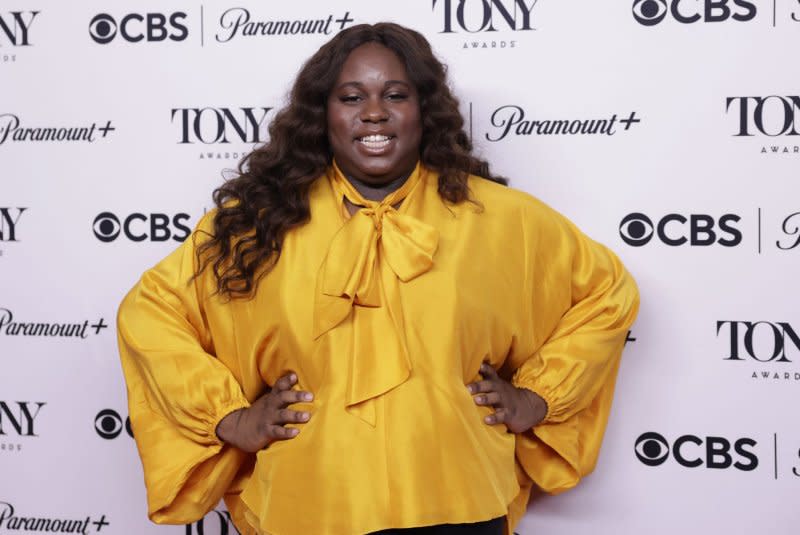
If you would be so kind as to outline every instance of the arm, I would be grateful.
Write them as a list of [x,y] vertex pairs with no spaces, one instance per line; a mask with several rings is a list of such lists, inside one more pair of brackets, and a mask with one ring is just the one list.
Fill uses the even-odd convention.
[[580,232],[574,225],[558,214],[547,209],[546,222],[539,218],[537,229],[528,242],[532,248],[528,256],[533,259],[528,271],[531,277],[527,295],[531,295],[531,314],[534,336],[533,353],[519,363],[511,363],[515,371],[512,381],[514,386],[532,391],[545,400],[547,411],[542,421],[531,430],[517,436],[517,457],[526,474],[546,492],[560,492],[572,487],[595,467],[611,405],[616,375],[627,333],[636,316],[639,300],[635,283],[614,254]]
[[146,273],[124,299],[118,312],[118,335],[121,360],[127,386],[131,422],[143,465],[150,519],[159,523],[188,523],[200,518],[217,504],[248,457],[244,452],[224,445],[214,432],[219,421],[230,412],[250,406],[233,372],[215,356],[215,342],[211,337],[200,289],[201,278],[189,283],[195,268],[194,247],[198,233],[194,233],[182,246]]

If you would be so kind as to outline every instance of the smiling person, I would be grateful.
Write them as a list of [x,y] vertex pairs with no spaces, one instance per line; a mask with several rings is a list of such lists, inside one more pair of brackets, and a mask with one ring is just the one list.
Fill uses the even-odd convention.
[[639,304],[636,286],[616,257],[556,212],[528,194],[508,188],[472,151],[456,101],[448,88],[444,68],[419,32],[384,23],[349,27],[323,46],[300,70],[288,104],[270,123],[270,141],[245,158],[238,177],[225,183],[213,195],[218,208],[206,215],[183,245],[144,275],[120,306],[118,330],[133,429],[143,463],[150,519],[159,523],[192,523],[224,499],[242,534],[355,535],[381,533],[492,535],[509,534],[524,513],[532,485],[555,493],[572,487],[595,466],[609,411],[621,350]]

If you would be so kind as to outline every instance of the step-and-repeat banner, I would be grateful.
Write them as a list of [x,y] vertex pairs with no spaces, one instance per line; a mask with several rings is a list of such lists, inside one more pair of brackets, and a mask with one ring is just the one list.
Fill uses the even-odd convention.
[[800,529],[800,313],[797,304],[800,257],[800,0],[413,0],[402,2],[209,0],[204,2],[3,0],[0,4],[0,534],[43,531],[112,534],[235,534],[223,505],[192,526],[157,526],[147,521],[142,473],[129,424],[114,327],[117,304],[143,271],[173,250],[210,206],[210,193],[264,136],[302,62],[339,31],[358,23],[391,20],[422,31],[446,64],[475,146],[512,185],[540,197],[618,253],[640,284],[643,307],[625,349],[613,411],[597,470],[570,493],[536,497],[517,531],[522,535],[547,534],[799,533]]

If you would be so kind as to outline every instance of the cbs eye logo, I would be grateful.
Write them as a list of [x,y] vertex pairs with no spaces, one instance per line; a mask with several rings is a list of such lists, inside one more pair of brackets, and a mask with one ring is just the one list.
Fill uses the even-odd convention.
[[619,227],[619,232],[622,239],[629,245],[638,247],[644,245],[649,242],[653,235],[654,231],[654,227],[652,222],[649,217],[641,213],[631,213],[623,218]]
[[637,439],[635,446],[635,452],[638,459],[644,464],[648,466],[658,466],[664,463],[669,456],[670,451],[669,445],[663,436],[654,432],[646,432]]
[[107,243],[113,241],[119,236],[121,229],[121,225],[119,220],[113,213],[107,212],[103,212],[96,217],[93,223],[93,231],[95,235],[99,240]]
[[94,17],[90,22],[89,29],[91,37],[99,44],[106,44],[112,41],[116,35],[117,31],[117,25],[115,20],[108,14],[102,13]]
[[109,440],[117,438],[121,433],[124,428],[130,437],[133,437],[133,432],[131,427],[130,418],[126,417],[124,424],[120,414],[111,409],[104,409],[99,412],[95,419],[95,429],[99,436],[105,439]]
[[653,26],[659,23],[666,17],[668,10],[666,0],[635,0],[633,4],[632,10],[634,18],[641,24],[647,26]]
[[169,15],[158,13],[139,14],[135,13],[129,14],[121,18],[119,24],[110,14],[104,13],[99,14],[92,18],[89,25],[89,35],[97,44],[107,44],[114,40],[118,33],[126,42],[135,43],[143,41],[150,42],[160,42],[168,39],[174,41],[184,41],[188,35],[188,29],[184,22],[187,16],[185,12],[176,12]]
[[656,236],[658,241],[668,246],[674,247],[686,245],[691,246],[705,246],[720,245],[726,247],[733,247],[739,245],[742,240],[742,232],[734,225],[740,221],[741,217],[735,214],[727,214],[717,217],[706,214],[694,214],[684,215],[676,213],[670,213],[659,218],[655,224],[648,216],[642,213],[630,213],[622,219],[619,226],[619,234],[623,241],[630,246],[639,247],[648,243]]
[[757,445],[757,441],[751,438],[740,438],[733,440],[717,436],[707,436],[703,437],[689,434],[679,436],[670,444],[663,435],[653,432],[645,432],[638,437],[635,443],[635,455],[646,466],[654,467],[662,465],[671,457],[681,466],[687,468],[693,468],[703,467],[716,470],[732,468],[746,472],[755,470],[759,465],[759,459],[754,449]]
[[182,242],[191,234],[191,229],[187,224],[190,219],[190,215],[186,213],[179,213],[171,215],[160,213],[131,213],[122,220],[113,213],[109,212],[102,212],[95,217],[92,226],[93,233],[98,240],[106,243],[113,242],[122,234],[128,239],[134,242],[142,242],[146,241],[163,242],[171,239],[177,242]]

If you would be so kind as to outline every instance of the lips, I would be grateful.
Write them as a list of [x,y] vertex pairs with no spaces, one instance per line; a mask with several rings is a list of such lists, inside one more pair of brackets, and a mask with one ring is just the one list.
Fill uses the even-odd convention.
[[372,134],[356,138],[356,141],[369,149],[378,150],[388,146],[390,142],[394,139],[394,136],[379,134]]

